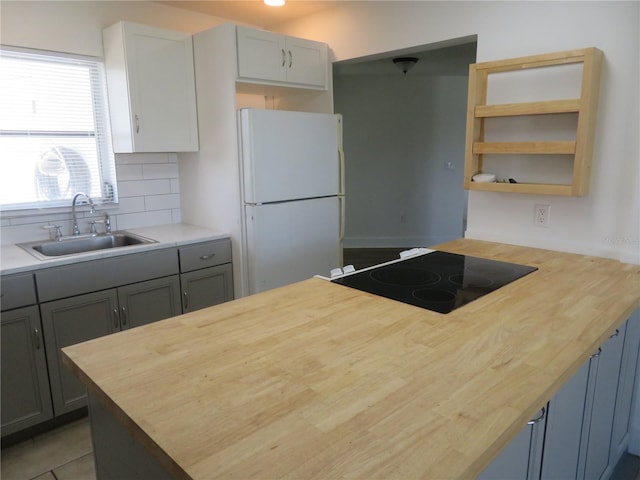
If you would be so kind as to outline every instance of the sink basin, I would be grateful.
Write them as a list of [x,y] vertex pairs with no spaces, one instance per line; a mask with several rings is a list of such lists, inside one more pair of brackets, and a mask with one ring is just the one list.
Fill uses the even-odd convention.
[[57,241],[44,241],[19,244],[17,245],[39,259],[44,259],[63,256],[80,254],[93,251],[116,248],[120,248],[128,246],[155,243],[157,241],[123,231],[106,234],[86,235],[74,237],[67,237]]

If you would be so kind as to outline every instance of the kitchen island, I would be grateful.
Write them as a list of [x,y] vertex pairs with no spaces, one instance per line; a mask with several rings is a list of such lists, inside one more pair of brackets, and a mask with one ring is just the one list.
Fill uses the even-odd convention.
[[640,266],[623,264],[614,260],[464,239],[431,248],[538,267],[537,271],[445,315],[379,297],[316,278],[63,349],[66,364],[86,383],[91,397],[90,409],[98,474],[107,477],[129,460],[101,445],[109,438],[125,438],[132,454],[145,456],[140,472],[163,471],[168,478],[212,479],[217,478],[426,478],[431,479],[474,478],[608,338],[640,306]]

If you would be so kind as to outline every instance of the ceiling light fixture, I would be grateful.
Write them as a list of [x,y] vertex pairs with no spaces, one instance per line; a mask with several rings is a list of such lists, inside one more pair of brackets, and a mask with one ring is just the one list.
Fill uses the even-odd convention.
[[393,63],[405,74],[418,62],[418,58],[414,57],[398,57],[393,59]]
[[264,0],[264,4],[270,6],[277,7],[282,6],[285,4],[285,0]]

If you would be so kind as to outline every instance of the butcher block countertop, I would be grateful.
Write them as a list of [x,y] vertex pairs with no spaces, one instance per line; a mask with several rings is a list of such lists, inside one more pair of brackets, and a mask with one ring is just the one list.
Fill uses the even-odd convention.
[[316,278],[63,349],[65,361],[112,414],[177,478],[294,479],[361,478],[431,479],[474,478],[640,304],[640,267],[606,259],[480,241],[461,239],[431,248],[539,267],[537,271],[446,315],[406,305]]

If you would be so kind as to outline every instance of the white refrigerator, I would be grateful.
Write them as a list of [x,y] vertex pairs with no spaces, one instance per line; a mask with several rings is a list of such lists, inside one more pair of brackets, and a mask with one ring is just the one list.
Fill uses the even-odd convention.
[[342,151],[342,120],[341,115],[242,108],[239,112],[241,164],[241,191],[243,198],[243,255],[246,260],[243,290],[249,295],[306,279],[318,274],[328,275],[331,269],[342,266],[342,241],[344,229],[344,159]]

